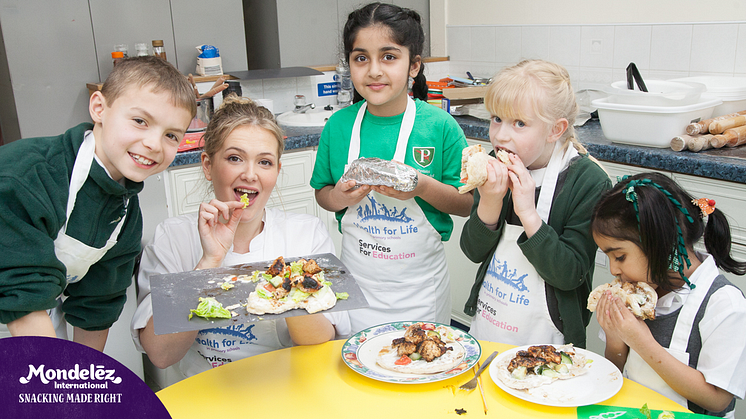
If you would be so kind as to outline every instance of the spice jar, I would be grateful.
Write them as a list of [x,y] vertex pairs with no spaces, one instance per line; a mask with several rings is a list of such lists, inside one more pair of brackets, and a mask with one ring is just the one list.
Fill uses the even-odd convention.
[[136,56],[145,56],[149,55],[148,52],[148,47],[146,43],[137,43],[135,44]]
[[124,57],[124,55],[122,51],[115,51],[111,53],[113,64],[115,67]]
[[120,51],[123,53],[123,57],[126,58],[128,57],[128,45],[126,44],[118,44],[114,46],[114,50],[116,51]]
[[163,60],[167,60],[163,40],[154,40],[152,41],[153,51],[153,55],[157,56],[163,59]]

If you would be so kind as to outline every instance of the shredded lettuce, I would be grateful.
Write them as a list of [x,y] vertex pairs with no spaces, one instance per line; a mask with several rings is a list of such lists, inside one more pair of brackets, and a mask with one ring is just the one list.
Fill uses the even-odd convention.
[[251,282],[256,282],[260,280],[259,276],[261,273],[260,271],[256,270],[254,270],[249,278]]
[[336,292],[335,295],[337,300],[345,300],[349,298],[349,294],[346,292]]
[[256,291],[259,297],[266,299],[270,299],[274,297],[273,296],[272,293],[267,290],[263,287],[259,287]]
[[290,298],[295,302],[298,302],[306,300],[311,294],[303,291],[297,288],[293,288],[291,292],[288,296]]
[[222,306],[222,304],[210,296],[205,298],[200,297],[197,309],[190,309],[189,320],[194,315],[205,318],[231,318],[230,312]]
[[326,293],[330,292],[331,290],[328,286],[324,285],[317,291],[315,295],[317,299],[322,299],[325,297]]
[[269,281],[272,277],[272,275],[265,273],[263,273],[261,274],[264,280]]
[[291,276],[296,276],[303,275],[303,263],[299,262],[295,261],[297,262],[291,262],[290,264],[290,268]]

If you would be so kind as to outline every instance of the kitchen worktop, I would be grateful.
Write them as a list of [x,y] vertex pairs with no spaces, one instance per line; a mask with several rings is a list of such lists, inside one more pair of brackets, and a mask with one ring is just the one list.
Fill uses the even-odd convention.
[[[577,137],[586,147],[591,154],[600,160],[686,174],[742,183],[746,183],[746,147],[711,149],[696,153],[688,151],[676,152],[668,148],[653,148],[611,143],[604,135],[598,120],[590,120],[580,127],[576,127]],[[285,150],[291,150],[317,146],[322,128],[318,127],[303,128],[299,127],[284,127],[287,138]],[[469,116],[454,116],[467,137],[488,141],[489,121]],[[200,151],[178,153],[171,167],[197,163],[200,161]]]

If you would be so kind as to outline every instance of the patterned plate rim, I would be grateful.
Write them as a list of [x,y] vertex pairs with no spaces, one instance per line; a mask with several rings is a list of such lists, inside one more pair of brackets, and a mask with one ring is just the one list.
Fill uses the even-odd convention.
[[355,372],[378,381],[403,384],[413,384],[437,382],[455,377],[472,368],[481,357],[481,346],[478,340],[463,330],[445,324],[434,322],[420,322],[437,326],[444,326],[450,329],[457,336],[457,340],[464,348],[466,352],[464,359],[457,367],[445,372],[429,375],[416,375],[412,377],[400,377],[387,374],[382,369],[374,370],[359,361],[358,352],[365,342],[373,338],[386,334],[404,331],[408,326],[421,321],[406,321],[404,322],[394,322],[377,325],[363,330],[350,337],[344,344],[341,351],[342,358],[346,365]]

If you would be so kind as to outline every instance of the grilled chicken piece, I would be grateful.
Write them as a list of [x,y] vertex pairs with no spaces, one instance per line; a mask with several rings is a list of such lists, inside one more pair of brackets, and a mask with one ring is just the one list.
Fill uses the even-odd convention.
[[530,371],[535,367],[547,364],[547,360],[542,358],[532,357],[528,356],[528,357],[517,356],[511,360],[508,366],[508,371],[512,372],[512,371],[518,367],[526,367]]
[[318,291],[323,285],[314,277],[304,276],[301,280],[300,277],[297,281],[297,286],[300,290],[304,292],[311,293]]
[[392,341],[392,348],[396,349],[399,357],[406,355],[410,355],[416,351],[417,347],[414,343],[408,342],[405,338],[397,338]]
[[271,266],[267,269],[266,273],[270,275],[275,276],[279,275],[283,270],[285,267],[284,257],[280,256],[272,262]]
[[560,353],[556,351],[556,348],[551,345],[541,345],[537,346],[532,346],[528,348],[527,352],[532,356],[538,358],[542,358],[549,362],[553,362],[558,364],[561,363],[561,357]]
[[415,344],[419,344],[427,338],[427,335],[425,331],[420,328],[422,327],[418,324],[409,327],[405,332],[404,337],[406,340]]
[[284,297],[288,294],[288,290],[287,290],[281,286],[281,287],[276,288],[274,292],[273,291],[273,295],[276,299],[280,299]]
[[290,279],[290,278],[285,277],[281,286],[285,291],[289,292],[292,288],[292,283]]
[[450,347],[446,348],[445,345],[440,345],[435,341],[430,339],[426,339],[419,344],[418,351],[422,357],[425,361],[430,362],[446,353],[449,350],[453,349]]
[[322,269],[320,268],[315,260],[311,259],[304,263],[303,268],[304,272],[312,275],[322,271]]

